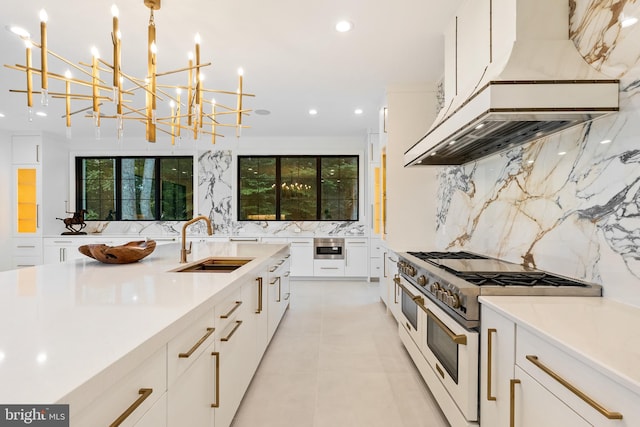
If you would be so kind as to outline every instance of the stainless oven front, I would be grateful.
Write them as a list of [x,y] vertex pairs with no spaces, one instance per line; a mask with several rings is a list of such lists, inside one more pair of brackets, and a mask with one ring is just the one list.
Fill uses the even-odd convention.
[[345,244],[344,242],[344,238],[314,238],[314,259],[344,259],[345,255],[344,248]]
[[421,347],[422,352],[427,362],[436,373],[438,378],[451,396],[467,421],[478,421],[478,380],[479,335],[477,331],[466,329],[447,314],[427,297],[424,306],[426,317],[426,328]]

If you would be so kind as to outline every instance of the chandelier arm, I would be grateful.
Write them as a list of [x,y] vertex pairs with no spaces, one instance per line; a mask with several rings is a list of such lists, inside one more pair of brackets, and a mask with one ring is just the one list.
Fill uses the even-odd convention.
[[[133,78],[122,72],[121,73],[121,74],[135,85],[138,87],[131,90],[134,91],[137,89],[141,89],[148,93],[148,94],[152,96],[154,95],[152,91],[151,91],[143,85],[139,83],[138,83],[137,79]],[[162,101],[166,99],[159,97],[156,93],[157,98]]]
[[212,64],[213,63],[209,62],[207,63],[201,64],[174,70],[161,73],[156,73],[156,76],[159,77],[191,70],[196,69],[203,68],[212,65]]
[[[93,77],[91,72],[86,71],[85,69],[77,65],[52,51],[48,49],[48,54],[50,54],[68,65],[85,74],[90,77]],[[100,79],[98,79],[99,82],[106,85],[106,82]]]
[[[235,96],[239,95],[238,94],[237,92],[221,90],[209,89],[202,89],[204,92],[213,93],[227,94]],[[240,95],[245,96],[255,97],[255,94],[247,93],[243,93]]]

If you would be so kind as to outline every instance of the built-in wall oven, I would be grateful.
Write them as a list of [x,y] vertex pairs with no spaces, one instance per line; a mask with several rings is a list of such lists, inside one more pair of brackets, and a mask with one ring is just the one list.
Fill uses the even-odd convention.
[[314,238],[314,259],[344,259],[345,255],[344,246],[345,248],[345,243],[344,238]]

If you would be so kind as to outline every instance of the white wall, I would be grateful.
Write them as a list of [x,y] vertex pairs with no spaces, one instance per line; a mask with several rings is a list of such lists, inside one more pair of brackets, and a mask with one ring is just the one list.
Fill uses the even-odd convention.
[[7,132],[0,132],[0,200],[5,201],[0,208],[0,271],[8,270],[11,266],[12,211],[11,212],[12,202],[12,197],[11,184],[13,180],[12,174],[11,155],[11,134]]
[[393,87],[387,88],[387,105],[388,109],[387,126],[388,135],[387,144],[387,201],[386,240],[389,247],[397,251],[418,250],[428,250],[434,246],[437,183],[436,168],[405,168],[403,159],[405,151],[418,141],[428,130],[436,116],[436,84],[430,85]]

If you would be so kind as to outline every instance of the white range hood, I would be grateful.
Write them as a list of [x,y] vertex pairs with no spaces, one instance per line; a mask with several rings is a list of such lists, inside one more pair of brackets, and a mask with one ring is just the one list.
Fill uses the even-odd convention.
[[[569,2],[565,0],[480,0],[487,11],[486,17],[476,15],[475,19],[488,19],[486,26],[489,58],[496,58],[482,68],[477,83],[461,91],[448,101],[425,136],[405,153],[404,165],[459,165],[482,158],[618,110],[619,81],[606,77],[586,63],[569,37]],[[447,56],[458,62],[457,40],[447,40],[446,47],[455,46],[455,54]],[[476,8],[479,0],[471,0]],[[457,20],[455,38],[459,33]]]

